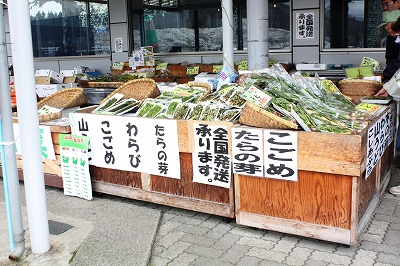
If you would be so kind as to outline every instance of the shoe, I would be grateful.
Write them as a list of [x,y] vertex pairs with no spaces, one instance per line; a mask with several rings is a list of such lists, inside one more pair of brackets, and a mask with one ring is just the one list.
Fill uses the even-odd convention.
[[389,191],[391,194],[396,195],[400,195],[400,184],[399,186],[395,186],[390,188]]

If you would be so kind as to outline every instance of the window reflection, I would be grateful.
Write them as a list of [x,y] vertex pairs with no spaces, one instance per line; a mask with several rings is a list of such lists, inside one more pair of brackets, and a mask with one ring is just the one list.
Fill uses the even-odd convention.
[[380,22],[382,10],[381,7],[381,1],[367,0],[354,0],[350,1],[334,0],[324,0],[324,48],[369,48],[384,47],[385,39],[385,34],[382,30],[377,28]]
[[96,2],[84,1],[42,0],[44,1],[35,1],[30,3],[30,11],[32,34],[33,47],[34,57],[70,56],[81,55],[110,54],[110,44],[109,35],[107,2],[97,1]]

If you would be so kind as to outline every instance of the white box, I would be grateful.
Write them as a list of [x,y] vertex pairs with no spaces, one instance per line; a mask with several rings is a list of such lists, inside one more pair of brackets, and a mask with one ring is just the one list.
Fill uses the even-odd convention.
[[55,83],[63,83],[64,77],[63,75],[53,70],[43,69],[38,69],[40,70],[36,70],[35,75],[37,77],[50,77],[51,81]]
[[56,92],[61,90],[67,88],[66,84],[36,84],[36,92],[39,97],[47,97],[55,93]]
[[327,68],[327,64],[317,63],[310,63],[308,64],[296,64],[296,70],[326,70]]
[[65,87],[68,88],[73,88],[80,87],[80,84],[78,83],[64,83],[63,85],[67,86]]
[[65,77],[74,77],[75,71],[73,70],[60,70],[60,73]]
[[214,81],[218,79],[218,74],[213,74],[205,72],[201,72],[201,73],[195,76],[195,80],[193,81],[203,83],[207,83],[210,85],[211,89],[211,91],[214,91],[215,88],[214,87],[215,82]]

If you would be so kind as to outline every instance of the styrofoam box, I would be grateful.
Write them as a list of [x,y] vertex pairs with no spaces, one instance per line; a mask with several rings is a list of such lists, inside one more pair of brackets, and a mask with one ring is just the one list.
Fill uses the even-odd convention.
[[296,70],[326,70],[327,68],[327,64],[317,63],[309,63],[307,64],[296,64]]
[[35,76],[42,77],[50,77],[51,81],[55,83],[63,83],[64,77],[63,75],[53,70],[45,69],[40,69],[35,71]]
[[67,86],[65,87],[68,88],[73,88],[80,87],[80,84],[78,83],[64,83],[63,85]]
[[61,90],[67,88],[67,84],[36,84],[36,92],[39,97],[47,97],[55,93],[56,92]]
[[75,71],[76,70],[60,70],[60,73],[65,77],[74,77]]

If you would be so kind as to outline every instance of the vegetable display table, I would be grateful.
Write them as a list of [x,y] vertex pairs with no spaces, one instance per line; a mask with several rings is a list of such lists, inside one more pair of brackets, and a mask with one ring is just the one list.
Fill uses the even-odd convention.
[[[369,128],[363,131],[361,135],[348,135],[312,132],[298,132],[298,182],[234,174],[235,192],[236,223],[259,228],[350,245],[356,245],[358,238],[370,219],[379,200],[391,177],[391,171],[394,154],[394,142],[392,137],[379,160],[367,178],[366,171],[368,162],[367,153],[367,144],[370,139],[368,133],[378,133],[371,129],[374,124]],[[394,131],[392,122],[391,136]]]

